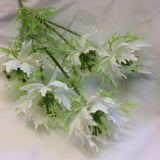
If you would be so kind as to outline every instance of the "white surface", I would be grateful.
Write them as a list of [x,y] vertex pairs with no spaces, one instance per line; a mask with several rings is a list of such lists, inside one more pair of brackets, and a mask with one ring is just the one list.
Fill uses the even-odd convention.
[[[160,0],[44,0],[26,0],[26,5],[31,6],[34,8],[52,6],[56,7],[59,11],[56,17],[57,21],[83,33],[89,32],[93,28],[97,28],[103,38],[105,38],[115,31],[119,31],[123,33],[129,31],[136,32],[146,39],[153,46],[146,50],[154,57],[151,58],[153,63],[151,76],[137,76],[128,81],[122,80],[120,84],[121,97],[127,97],[133,100],[137,104],[136,108],[131,111],[131,118],[133,122],[130,130],[128,136],[123,138],[120,142],[107,148],[95,157],[89,157],[83,154],[76,145],[66,139],[60,132],[51,130],[47,132],[41,129],[36,132],[31,125],[22,121],[16,117],[14,110],[10,107],[12,103],[10,92],[6,89],[8,84],[5,79],[0,76],[0,155],[0,159],[5,160],[61,160],[65,159],[68,160],[72,159],[81,160],[89,159],[104,160],[160,160],[160,77],[160,49],[159,45],[160,31]],[[16,0],[0,0],[0,44],[5,45],[15,37],[17,25],[15,23],[17,4]],[[94,85],[97,85],[95,80],[92,80]]]

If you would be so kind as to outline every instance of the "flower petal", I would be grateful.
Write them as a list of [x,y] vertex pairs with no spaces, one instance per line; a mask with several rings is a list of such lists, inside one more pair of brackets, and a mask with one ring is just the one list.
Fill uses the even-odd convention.
[[25,73],[26,73],[29,78],[30,76],[32,72],[31,73],[32,68],[33,67],[28,64],[28,63],[24,63],[20,65],[20,69]]
[[32,40],[30,40],[30,41],[26,43],[27,42],[23,42],[22,45],[21,49],[19,53],[20,60],[22,58],[23,60],[25,56],[26,58],[31,51],[32,47]]
[[103,99],[103,103],[104,102],[108,104],[113,104],[111,105],[115,104],[115,103],[112,98],[108,97],[106,97]]
[[21,87],[20,86],[20,90],[24,90],[28,92],[28,94],[32,94],[30,93],[36,90],[38,90],[44,86],[43,84],[39,83],[32,83],[30,84],[25,85]]
[[121,125],[122,127],[123,125],[120,119],[116,113],[110,110],[109,109],[109,114],[107,115],[106,116],[108,120],[112,120],[114,124],[116,124],[120,129]]
[[45,96],[47,92],[47,91],[51,91],[51,89],[45,86],[43,87],[38,91],[41,93],[42,97],[46,97]]
[[58,103],[63,103],[61,104],[69,110],[70,110],[71,106],[71,102],[67,97],[62,94],[60,95],[55,95],[55,99],[56,99],[60,102]]
[[89,53],[89,51],[95,51],[96,49],[94,47],[90,46],[88,47],[86,47],[83,51],[84,54]]
[[81,65],[80,58],[79,60],[80,52],[81,51],[75,51],[75,50],[71,52],[67,59],[70,61],[72,61],[70,62],[74,65]]
[[2,64],[2,65],[6,66],[6,72],[8,73],[12,70],[17,70],[20,66],[20,62],[19,61],[15,59],[16,60],[11,60],[7,62]]
[[35,129],[37,129],[39,125],[43,125],[42,124],[47,128],[48,127],[47,125],[50,119],[46,114],[46,110],[43,108],[36,105],[35,105],[31,107],[26,109],[25,113],[29,120],[30,119],[34,121]]
[[97,153],[99,150],[99,149],[96,144],[92,141],[90,137],[86,137],[89,144],[92,149],[94,149]]
[[101,103],[97,103],[91,108],[90,112],[92,113],[96,113],[97,111],[101,111],[105,113],[106,115],[108,113],[108,109],[107,106],[106,106]]
[[81,113],[82,118],[85,120],[88,125],[93,126],[97,126],[97,124],[94,120],[93,122],[93,117],[91,116],[89,110],[88,112],[86,108],[82,108]]
[[58,81],[52,81],[54,82],[50,82],[48,86],[53,86],[65,89],[66,90],[68,90],[69,89],[65,83]]
[[109,56],[109,54],[105,49],[101,48],[97,48],[97,53],[100,57],[104,57]]

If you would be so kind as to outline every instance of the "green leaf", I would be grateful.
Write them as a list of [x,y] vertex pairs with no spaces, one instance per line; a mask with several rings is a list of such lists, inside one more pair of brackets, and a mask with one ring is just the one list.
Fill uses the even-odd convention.
[[132,42],[136,40],[143,40],[143,38],[139,37],[140,36],[135,33],[136,34],[132,34],[128,31],[125,35],[121,35],[120,33],[116,32],[112,35],[112,38],[110,38],[103,44],[105,45],[109,45],[109,48],[111,52],[112,50],[112,44],[118,40],[123,39],[124,39],[125,42]]

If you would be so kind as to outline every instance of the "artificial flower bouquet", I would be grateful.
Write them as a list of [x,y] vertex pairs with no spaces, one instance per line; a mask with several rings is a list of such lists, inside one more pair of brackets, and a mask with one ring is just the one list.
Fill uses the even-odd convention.
[[[35,10],[24,6],[20,0],[18,0],[19,8],[17,12],[17,20],[21,22],[18,34],[13,43],[10,43],[8,48],[0,47],[1,51],[5,53],[1,67],[7,78],[12,80],[12,85],[16,90],[15,94],[16,96],[15,108],[17,115],[33,121],[36,129],[41,125],[47,127],[59,126],[64,129],[68,136],[75,136],[80,140],[82,144],[88,144],[93,150],[98,151],[100,143],[106,144],[108,137],[114,136],[117,130],[125,125],[128,115],[129,110],[134,104],[129,101],[125,102],[118,99],[112,95],[118,87],[117,82],[118,78],[125,78],[127,81],[127,75],[133,72],[143,72],[144,65],[142,57],[144,53],[144,47],[149,46],[136,34],[132,34],[129,32],[123,35],[117,32],[113,34],[110,38],[104,42],[98,41],[94,34],[81,34],[61,25],[56,23],[53,17],[56,13],[56,9],[51,7],[47,8],[39,8]],[[110,90],[106,90],[101,87],[97,88],[97,94],[90,96],[84,94],[84,81],[94,74],[99,76],[105,85],[110,86]]]

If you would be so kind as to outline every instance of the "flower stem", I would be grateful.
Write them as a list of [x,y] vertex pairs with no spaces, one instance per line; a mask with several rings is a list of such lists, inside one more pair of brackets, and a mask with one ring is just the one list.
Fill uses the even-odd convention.
[[[53,22],[47,20],[43,20],[43,22],[46,26],[47,27],[51,29],[62,39],[63,39],[66,44],[68,44],[71,48],[76,50],[76,48],[69,43],[65,37],[64,37],[55,29],[50,24],[54,25],[71,33],[79,36],[78,34],[72,31],[71,30],[64,27]],[[67,79],[71,79],[70,78],[69,76],[61,66],[59,63],[53,55],[47,48],[43,47],[43,48],[48,55],[54,62],[58,67]],[[78,95],[81,95],[78,89],[75,85],[76,84],[72,83],[71,84],[73,87],[75,91]],[[18,0],[19,8],[22,8],[23,6],[22,1],[20,0]],[[37,42],[41,43],[37,38],[33,37],[31,38],[35,39]],[[83,102],[86,103],[86,101],[84,97],[82,95]],[[24,27],[24,23],[22,20],[22,28]],[[42,19],[39,18],[40,22],[42,22]],[[23,32],[22,33],[23,35]]]
[[80,37],[82,36],[78,33],[69,29],[69,28],[63,26],[52,21],[48,20],[46,21],[51,24],[52,25],[53,25],[62,29],[75,35]]
[[[68,75],[61,66],[52,54],[53,53],[49,52],[46,48],[45,50],[46,52],[49,56],[55,63],[59,68],[68,80],[69,79],[71,78],[68,76]],[[79,95],[80,95],[80,93],[77,87],[72,83],[71,84],[74,88],[75,92]]]
[[22,8],[23,6],[22,1],[20,0],[18,0],[19,8]]
[[[76,50],[76,48],[72,45],[69,43],[70,42],[52,26],[51,25],[57,26],[58,27],[71,33],[80,37],[80,34],[77,33],[71,30],[70,29],[60,25],[56,23],[46,19],[42,20],[37,14],[37,17],[41,23],[44,23],[46,27],[50,29],[56,33],[61,39],[63,39],[64,42],[69,45],[72,49]],[[22,8],[23,6],[22,1],[20,0],[18,0],[19,8]],[[26,27],[24,25],[25,18],[23,21],[22,19],[22,24],[24,27],[22,28]],[[24,32],[22,29],[22,34],[21,38],[23,41],[23,33],[24,35],[23,31]],[[23,12],[22,13],[23,15]]]
[[[58,67],[67,79],[70,79],[69,75],[68,75],[59,63],[50,51],[48,51],[46,47],[43,47],[43,48],[47,54],[53,61]],[[71,85],[74,87],[75,92],[79,95],[80,95],[80,93],[77,87],[72,83]],[[32,38],[41,44],[40,40],[39,40],[35,37],[32,36]]]
[[[78,33],[72,30],[67,27],[65,27],[52,21],[48,20],[47,21],[48,23],[62,29],[68,32],[73,34],[74,35],[81,37],[82,36]],[[19,8],[22,8],[23,6],[23,4],[21,0],[18,0]]]
[[[21,36],[20,36],[22,43],[24,40],[25,28],[24,30],[25,26],[25,19],[22,20],[22,25]],[[23,8],[23,4],[21,0],[18,0],[18,4],[20,9]],[[24,11],[22,9],[21,14],[24,15]]]
[[61,39],[63,39],[64,42],[69,45],[72,49],[77,50],[75,47],[70,44],[66,38],[62,36],[59,32],[48,24],[46,24],[48,23],[44,21],[44,23],[46,26],[47,27],[54,31]]
[[[43,75],[40,76],[43,84],[46,85],[46,83],[45,79]],[[40,71],[42,75],[43,70],[42,66],[40,66]]]

